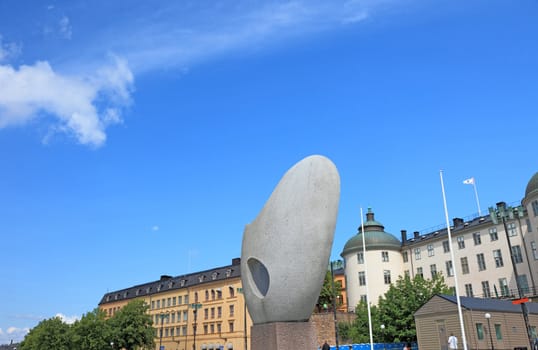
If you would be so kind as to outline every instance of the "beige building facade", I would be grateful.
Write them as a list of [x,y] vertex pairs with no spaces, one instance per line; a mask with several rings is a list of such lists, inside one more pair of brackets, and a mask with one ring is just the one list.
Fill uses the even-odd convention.
[[[535,296],[538,279],[538,172],[528,182],[521,205],[509,206],[502,202],[497,203],[488,214],[474,217],[467,220],[455,218],[450,229],[451,241],[449,242],[447,227],[425,233],[414,232],[410,239],[405,230],[401,230],[401,241],[389,233],[385,232],[382,224],[375,220],[373,212],[369,208],[364,226],[366,252],[363,251],[362,238],[362,229],[346,243],[341,254],[344,260],[349,311],[353,311],[358,302],[370,295],[371,304],[377,304],[378,298],[387,291],[391,283],[401,276],[408,275],[412,277],[419,275],[429,278],[438,273],[442,274],[448,286],[455,287],[455,274],[457,274],[459,294],[463,296],[490,298],[518,298],[520,293],[525,296]],[[450,248],[455,254],[452,262]],[[516,283],[517,277],[520,289]]]
[[243,295],[240,274],[240,259],[233,259],[232,264],[227,266],[180,276],[163,276],[156,281],[105,294],[99,304],[100,309],[104,310],[107,316],[111,317],[123,306],[133,299],[143,299],[149,307],[149,313],[153,321],[153,326],[155,330],[155,349],[176,350],[217,350],[221,349],[230,350],[236,349],[245,350],[250,348],[250,329],[252,322],[248,313]]

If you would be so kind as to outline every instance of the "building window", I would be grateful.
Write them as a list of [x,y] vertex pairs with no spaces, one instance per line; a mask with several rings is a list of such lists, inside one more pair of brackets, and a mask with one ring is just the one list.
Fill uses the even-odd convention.
[[481,243],[481,237],[479,232],[475,232],[477,233],[473,233],[473,237],[474,245],[480,245]]
[[222,317],[222,307],[220,306],[218,307],[217,308],[217,317],[220,318]]
[[483,271],[486,270],[486,267],[484,255],[483,253],[479,253],[481,254],[477,254],[477,262],[479,271]]
[[430,267],[431,274],[431,278],[434,279],[437,274],[436,264],[431,264]]
[[490,288],[489,283],[488,281],[482,281],[481,283],[482,287],[483,297],[486,298],[490,298],[491,296]]
[[460,249],[464,249],[465,247],[464,237],[462,236],[458,236],[457,239],[458,248]]
[[403,253],[403,262],[406,263],[408,262],[408,253],[409,252],[405,251]]
[[443,249],[444,253],[446,253],[450,252],[450,247],[448,239],[447,241],[442,241]]
[[502,267],[504,266],[502,256],[500,249],[498,249],[493,251],[494,261],[495,259],[495,264],[497,268]]
[[419,248],[415,248],[415,260],[420,260],[421,258],[421,249]]
[[483,324],[481,323],[476,323],[477,336],[478,340],[484,340],[484,331]]
[[472,284],[465,284],[465,289],[467,298],[468,297],[473,297],[473,293]]
[[359,252],[358,254],[357,252],[357,263],[360,264],[364,264],[364,257],[363,252]]
[[498,236],[497,229],[496,227],[491,227],[493,228],[489,228],[489,233],[491,242],[492,241],[496,241],[498,240]]
[[206,319],[207,321],[209,313],[209,309],[207,308],[205,308],[204,311],[204,319]]
[[228,327],[229,325],[229,332],[234,332],[234,322],[229,322]]
[[494,325],[496,337],[497,340],[501,340],[503,339],[502,334],[502,329],[501,324],[496,324]]
[[205,290],[205,300],[208,301],[209,299],[209,291],[207,290]]
[[185,304],[189,304],[189,295],[185,295],[184,298],[184,302]]
[[160,307],[160,300],[157,300],[156,304],[156,308],[159,309]]
[[391,282],[391,277],[390,270],[385,270],[383,271],[384,277],[384,283],[386,284],[390,284]]
[[358,273],[359,279],[359,285],[362,286],[366,285],[366,282],[365,271],[361,271]]
[[210,324],[210,333],[213,334],[214,334],[214,329],[215,331],[214,324]]
[[215,317],[215,309],[213,306],[211,309],[211,319],[214,319]]
[[204,334],[208,334],[208,325],[206,324],[203,325]]
[[434,256],[434,249],[433,244],[429,244],[427,247],[428,255],[429,257]]
[[423,277],[423,268],[421,267],[417,267],[417,276]]
[[229,308],[229,313],[230,317],[233,317],[234,315],[234,305],[230,305]]
[[171,316],[171,323],[175,323],[175,313],[172,313]]
[[523,275],[518,275],[518,279],[519,285],[523,293],[529,293],[530,291],[527,278],[525,274],[521,274]]
[[198,303],[198,292],[195,292],[194,295],[194,302],[197,303]]
[[217,325],[217,332],[220,334],[222,331],[221,325],[219,322]]
[[360,296],[360,302],[365,303],[367,302],[367,295],[365,294],[361,295]]
[[532,228],[531,221],[527,218],[526,220],[527,232],[532,232]]
[[521,252],[521,247],[518,245],[514,245],[516,246],[512,246],[512,255],[515,263],[522,263],[523,261],[522,253]]
[[469,272],[469,266],[467,257],[463,257],[459,260],[461,261],[462,274],[468,274]]
[[405,270],[404,272],[404,276],[406,277],[410,277],[410,271],[409,270]]
[[173,297],[172,300],[172,305],[175,306],[176,306],[176,297]]
[[535,217],[538,216],[538,200],[536,200],[532,202],[532,207],[533,213]]
[[215,300],[216,296],[216,294],[215,290],[211,290],[211,300]]
[[538,249],[535,241],[531,241],[531,247],[534,260],[538,260]]
[[183,311],[183,321],[187,321],[188,319],[188,311],[184,310],[186,311]]
[[501,287],[501,292],[502,296],[509,296],[509,290],[508,283],[506,278],[501,278],[497,281],[499,281],[500,289]]
[[454,275],[453,266],[452,261],[450,260],[445,262],[447,263],[446,264],[447,276],[449,276],[449,277]]
[[155,309],[155,301],[151,301],[151,309]]
[[515,236],[517,235],[517,231],[516,224],[513,222],[507,224],[508,232],[509,236]]
[[229,289],[229,297],[232,298],[235,296],[235,290],[233,286],[230,286]]
[[383,251],[381,252],[382,254],[382,261],[385,262],[389,262],[389,255],[388,251]]

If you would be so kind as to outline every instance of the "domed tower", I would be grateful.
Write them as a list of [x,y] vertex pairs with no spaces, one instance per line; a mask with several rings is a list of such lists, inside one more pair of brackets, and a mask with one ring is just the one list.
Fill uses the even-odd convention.
[[[358,227],[358,233],[347,241],[341,254],[345,264],[346,289],[348,300],[348,310],[352,312],[361,300],[366,300],[368,293],[371,304],[377,304],[379,297],[385,294],[391,285],[403,272],[403,261],[401,253],[401,242],[393,235],[384,231],[384,226],[374,219],[374,214],[371,208],[368,208],[364,229],[365,253],[363,249],[363,236],[362,227]],[[368,290],[366,283],[368,279]]]

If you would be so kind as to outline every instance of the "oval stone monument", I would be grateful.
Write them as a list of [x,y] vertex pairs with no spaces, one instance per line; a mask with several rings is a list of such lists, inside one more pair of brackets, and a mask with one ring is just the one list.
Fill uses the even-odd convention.
[[249,312],[255,326],[275,322],[288,322],[307,321],[315,306],[328,266],[336,222],[340,192],[340,179],[335,165],[326,157],[314,155],[301,160],[286,172],[254,221],[246,226],[243,237],[241,260],[241,276],[243,288]]

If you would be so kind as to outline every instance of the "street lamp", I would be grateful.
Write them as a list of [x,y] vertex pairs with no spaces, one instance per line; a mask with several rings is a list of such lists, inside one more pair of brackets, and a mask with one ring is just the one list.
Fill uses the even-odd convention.
[[113,350],[114,344],[114,342],[110,342],[110,345]]
[[202,306],[202,304],[197,303],[193,303],[189,306],[192,308],[193,308],[194,317],[193,334],[193,350],[196,350],[196,340],[197,322],[197,310],[201,308]]
[[159,350],[160,350],[164,349],[162,347],[163,327],[164,323],[164,318],[167,318],[168,316],[168,314],[162,313],[158,316],[160,316],[161,323],[160,334],[159,346]]
[[487,319],[489,335],[490,337],[491,346],[491,350],[494,350],[493,341],[491,330],[490,322],[491,314],[486,312],[485,317]]
[[380,324],[382,325],[380,326],[382,335],[383,347],[384,350],[386,349],[385,338],[385,326],[384,324]]
[[525,302],[522,302],[523,292],[520,285],[520,281],[516,266],[507,226],[506,218],[513,219],[515,216],[524,217],[524,207],[513,208],[511,207],[506,207],[506,203],[502,202],[496,203],[497,209],[489,207],[490,218],[494,224],[498,224],[499,220],[497,219],[501,219],[503,224],[509,250],[513,272],[516,283],[519,298],[527,334],[528,341],[532,350],[533,344],[532,334],[529,322],[528,314],[528,310]]

